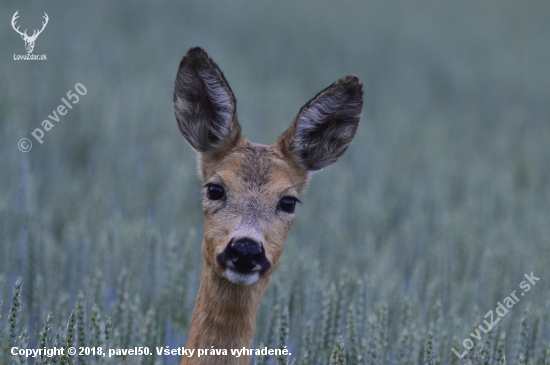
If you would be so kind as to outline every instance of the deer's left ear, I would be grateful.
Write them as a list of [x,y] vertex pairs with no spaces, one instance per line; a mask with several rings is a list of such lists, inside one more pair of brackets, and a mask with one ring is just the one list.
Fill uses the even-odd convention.
[[345,152],[356,132],[363,103],[363,92],[362,85],[357,76],[347,76],[337,81],[322,91],[302,107],[296,118],[290,127],[279,139],[277,143],[285,154],[290,153],[306,171],[316,171],[332,164]]

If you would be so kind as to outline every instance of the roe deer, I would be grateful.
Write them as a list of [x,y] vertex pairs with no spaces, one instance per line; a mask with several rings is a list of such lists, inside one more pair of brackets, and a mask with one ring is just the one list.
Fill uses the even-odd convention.
[[[321,169],[335,162],[347,149],[356,131],[363,102],[363,88],[357,76],[347,76],[337,81],[322,91],[302,107],[291,125],[274,144],[268,146],[251,142],[242,136],[236,110],[236,100],[222,72],[202,48],[191,48],[181,61],[175,82],[174,101],[176,118],[182,135],[198,154],[198,173],[204,184],[205,195],[202,204],[205,222],[202,250],[204,265],[186,349],[196,349],[193,356],[184,356],[181,365],[198,364],[249,364],[248,356],[232,357],[230,349],[249,348],[253,339],[256,315],[260,299],[279,263],[286,236],[293,222],[296,202],[307,183],[310,173]],[[228,356],[197,356],[198,349],[226,349]]]

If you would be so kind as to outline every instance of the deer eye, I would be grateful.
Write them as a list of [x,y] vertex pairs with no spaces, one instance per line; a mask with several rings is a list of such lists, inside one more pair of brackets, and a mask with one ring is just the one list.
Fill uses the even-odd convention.
[[289,197],[284,197],[280,200],[279,205],[280,209],[288,213],[294,213],[295,209],[296,201],[297,203],[298,199],[294,197],[288,196]]
[[207,187],[207,195],[208,199],[213,200],[219,200],[223,198],[224,196],[224,190],[221,186],[214,184],[209,184],[205,187]]

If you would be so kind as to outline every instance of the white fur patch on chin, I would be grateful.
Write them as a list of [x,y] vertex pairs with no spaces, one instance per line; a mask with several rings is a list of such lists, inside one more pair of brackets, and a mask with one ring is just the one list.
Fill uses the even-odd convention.
[[238,285],[249,286],[255,283],[259,280],[259,272],[253,272],[249,274],[245,274],[235,271],[228,267],[225,271],[225,275],[227,279],[233,283]]

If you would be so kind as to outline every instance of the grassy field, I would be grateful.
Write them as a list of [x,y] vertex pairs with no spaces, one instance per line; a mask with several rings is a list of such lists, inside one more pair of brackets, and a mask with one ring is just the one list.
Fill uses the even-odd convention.
[[[194,153],[180,135],[173,112],[172,93],[178,63],[188,48],[198,45],[206,49],[223,70],[237,98],[239,116],[246,138],[270,144],[286,129],[302,105],[331,82],[347,74],[359,74],[365,89],[365,103],[359,129],[348,152],[336,165],[314,175],[287,240],[281,266],[261,302],[253,348],[288,346],[292,357],[252,357],[253,364],[500,364],[550,364],[550,20],[549,1],[513,2],[370,1],[366,2],[246,1],[159,2],[103,1],[91,2],[3,1],[0,25],[0,239],[0,364],[39,364],[51,362],[83,364],[179,364],[180,356],[140,356],[25,359],[11,356],[10,347],[77,346],[130,347],[185,346],[202,267],[200,248],[202,239],[201,184],[196,173]],[[12,55],[26,54],[22,39],[10,26],[10,18],[18,9],[21,29],[39,28],[44,11],[50,16],[48,25],[36,41],[34,55],[47,54],[47,61],[15,61]],[[79,83],[88,90],[39,142],[31,135]],[[17,147],[20,138],[30,138],[33,148],[24,154]],[[490,313],[501,320],[487,334]],[[506,314],[499,304],[510,304]]]

